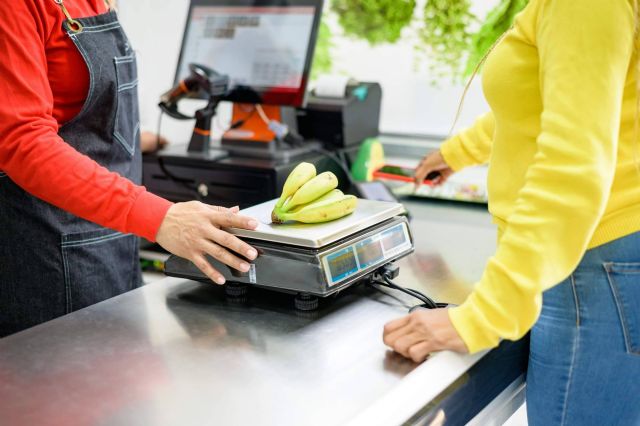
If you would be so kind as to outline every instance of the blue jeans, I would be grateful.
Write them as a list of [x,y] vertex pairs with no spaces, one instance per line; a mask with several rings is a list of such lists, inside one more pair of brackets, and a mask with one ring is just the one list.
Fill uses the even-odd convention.
[[640,233],[636,233],[588,251],[577,268],[568,279],[544,293],[541,315],[531,332],[531,344],[527,384],[527,406],[529,426],[574,425],[640,425]]

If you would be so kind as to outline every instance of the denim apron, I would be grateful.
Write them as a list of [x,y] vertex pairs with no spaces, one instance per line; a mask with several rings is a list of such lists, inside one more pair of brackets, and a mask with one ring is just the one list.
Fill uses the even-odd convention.
[[[138,287],[141,283],[137,238],[107,229],[77,217],[31,195],[20,188],[8,176],[0,174],[0,336],[4,336],[96,303]],[[79,114],[59,129],[59,135],[65,142],[103,166],[138,184],[141,182],[141,155],[139,147],[139,115],[137,93],[137,73],[135,55],[114,11],[93,17],[75,20],[70,17],[60,0],[51,0],[60,5],[67,17],[63,29],[78,49],[87,65],[90,77],[90,86],[87,98]],[[101,186],[106,184],[96,181],[94,185]]]

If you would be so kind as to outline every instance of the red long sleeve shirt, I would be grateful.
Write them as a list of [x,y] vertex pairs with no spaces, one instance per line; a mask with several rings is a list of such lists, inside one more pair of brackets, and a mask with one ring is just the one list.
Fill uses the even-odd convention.
[[[71,213],[103,226],[127,233],[132,233],[154,241],[158,230],[171,203],[146,191],[144,187],[138,186],[123,177],[104,168],[63,141],[57,134],[59,128],[80,112],[88,92],[89,76],[87,67],[76,47],[62,29],[64,16],[59,6],[52,0],[0,1],[0,170],[7,174],[15,183],[31,194]],[[65,0],[65,4],[73,18],[93,16],[107,11],[103,0]],[[98,182],[110,182],[108,192],[103,189],[106,185],[93,185]]]

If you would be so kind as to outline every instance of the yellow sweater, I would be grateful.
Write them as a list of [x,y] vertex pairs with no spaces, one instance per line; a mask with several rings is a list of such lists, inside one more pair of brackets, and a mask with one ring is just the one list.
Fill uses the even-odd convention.
[[483,90],[493,112],[480,118],[474,126],[444,143],[441,149],[446,162],[455,170],[489,161],[489,208],[499,228],[498,252],[489,260],[480,282],[464,304],[450,310],[450,318],[471,352],[496,346],[500,338],[519,339],[533,326],[541,310],[542,292],[567,278],[577,266],[586,250],[640,230],[640,174],[636,167],[640,145],[635,133],[637,94],[633,38],[635,23],[632,0],[531,0],[506,36],[489,57],[484,67]]

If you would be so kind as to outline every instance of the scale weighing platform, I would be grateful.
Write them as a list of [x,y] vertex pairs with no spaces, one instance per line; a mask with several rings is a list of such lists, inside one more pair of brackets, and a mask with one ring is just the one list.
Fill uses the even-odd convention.
[[[414,246],[404,207],[398,203],[359,199],[357,209],[348,216],[334,221],[320,224],[271,224],[271,212],[277,200],[266,202],[241,211],[242,215],[255,218],[259,223],[258,229],[252,231],[232,228],[229,232],[238,236],[258,250],[259,256],[252,262],[249,273],[241,273],[208,256],[212,266],[222,273],[227,281],[228,290],[255,286],[299,295],[295,305],[300,309],[314,308],[297,302],[331,295],[369,277],[381,267],[413,252]],[[201,281],[210,280],[189,261],[172,255],[165,264],[166,275]]]

